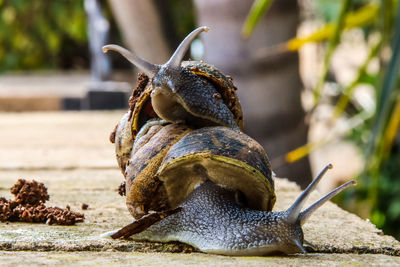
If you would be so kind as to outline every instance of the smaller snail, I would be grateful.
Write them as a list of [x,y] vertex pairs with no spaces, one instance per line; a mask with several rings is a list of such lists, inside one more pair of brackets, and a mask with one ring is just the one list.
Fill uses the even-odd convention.
[[[110,137],[111,142],[115,144],[117,160],[122,172],[125,172],[126,165],[130,158],[135,141],[148,131],[151,126],[159,124],[160,126],[167,123],[156,111],[154,106],[153,95],[154,87],[146,75],[142,73],[139,77],[138,87],[133,92],[130,102],[131,108],[121,119]],[[196,79],[201,79],[211,85],[215,90],[208,91],[208,95],[199,96],[199,101],[204,100],[207,102],[210,98],[222,103],[221,106],[228,109],[230,115],[228,116],[231,127],[230,128],[243,130],[243,118],[242,109],[236,92],[236,88],[229,77],[226,76],[213,66],[203,62],[190,61],[186,61],[181,63],[181,68],[191,72]],[[188,121],[187,125],[197,128],[202,125],[215,124],[201,118],[197,118],[193,117],[193,120]],[[191,109],[190,105],[186,102],[186,107]],[[198,89],[206,91],[203,87]],[[224,120],[220,124],[225,125]],[[203,107],[207,109],[208,105]]]
[[218,91],[218,86],[229,86],[234,87],[230,80],[210,65],[201,63],[182,63],[183,58],[191,43],[202,31],[209,31],[209,27],[199,27],[190,33],[182,42],[168,61],[162,65],[158,65],[152,64],[140,58],[135,54],[120,46],[116,45],[107,45],[103,47],[103,52],[110,50],[118,52],[140,69],[151,79],[152,90],[151,91],[151,101],[154,110],[160,118],[168,122],[177,123],[184,123],[198,127],[220,125],[235,128],[242,128],[242,125],[237,125],[232,112],[236,112],[241,114],[241,110],[234,109],[230,109],[224,101],[223,97]]

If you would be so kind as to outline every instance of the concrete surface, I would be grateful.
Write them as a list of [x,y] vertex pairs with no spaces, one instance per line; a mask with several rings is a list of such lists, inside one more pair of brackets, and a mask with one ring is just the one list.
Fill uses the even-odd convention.
[[[84,211],[86,222],[73,226],[50,226],[42,224],[14,223],[0,223],[0,265],[28,264],[71,265],[165,265],[169,266],[200,265],[239,265],[254,266],[269,264],[292,265],[400,265],[400,243],[390,236],[386,236],[372,224],[340,209],[336,205],[329,203],[319,210],[304,227],[305,238],[315,245],[316,253],[282,257],[227,257],[203,254],[196,252],[188,254],[183,253],[173,254],[164,252],[190,252],[191,248],[178,244],[139,243],[128,240],[110,240],[101,238],[100,234],[123,226],[132,222],[122,197],[117,194],[116,189],[122,180],[122,175],[117,168],[112,145],[108,142],[108,135],[124,111],[113,112],[65,112],[43,113],[0,113],[0,196],[11,198],[9,189],[19,178],[34,179],[45,183],[51,198],[47,205],[64,207],[69,204],[72,210],[82,211],[80,207],[84,203],[89,204],[89,209]],[[287,209],[300,192],[297,186],[283,179],[278,179],[276,185],[278,198],[275,210]],[[310,202],[319,198],[319,193],[314,193]]]
[[90,82],[90,73],[87,71],[80,71],[78,72],[33,72],[8,74],[0,76],[0,97],[7,97],[11,96],[18,97],[40,97],[47,96],[58,97],[62,96],[77,97],[83,97]]
[[[136,80],[136,74],[129,71],[118,71],[113,73],[112,80],[118,83],[104,83],[99,89],[91,80],[90,73],[86,70],[62,72],[53,72],[49,71],[41,72],[32,72],[10,73],[0,76],[0,111],[53,111],[64,110],[95,109],[113,108],[108,106],[109,102],[99,108],[88,105],[87,100],[88,97],[87,92],[91,89],[96,90],[101,89],[106,92],[113,90],[128,96],[130,95],[131,84]],[[91,99],[91,103],[97,99]]]
[[110,251],[104,252],[35,252],[6,252],[0,251],[0,259],[8,265],[15,266],[25,265],[34,266],[40,265],[59,266],[160,266],[242,266],[246,267],[259,266],[346,266],[395,266],[400,264],[400,262],[398,258],[377,254],[373,255],[369,254],[316,254],[298,255],[287,257],[235,257],[213,256],[197,253],[188,254],[154,253],[144,253],[130,252],[130,253]]

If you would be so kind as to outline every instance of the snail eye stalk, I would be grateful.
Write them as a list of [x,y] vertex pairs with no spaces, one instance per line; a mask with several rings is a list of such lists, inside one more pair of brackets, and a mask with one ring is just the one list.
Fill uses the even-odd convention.
[[201,26],[194,30],[183,40],[169,60],[162,66],[150,63],[139,57],[134,53],[118,45],[112,44],[103,46],[103,52],[106,53],[110,50],[118,52],[133,64],[144,72],[148,77],[152,78],[160,71],[161,67],[176,69],[178,69],[180,66],[184,56],[189,48],[191,43],[200,33],[204,31],[208,32],[209,28],[205,26]]
[[148,76],[151,78],[155,76],[158,72],[160,68],[160,66],[150,63],[139,57],[134,53],[118,45],[110,44],[111,45],[106,45],[102,47],[103,53],[107,53],[110,50],[115,51],[119,53],[127,59],[133,64],[140,69]]
[[305,210],[300,213],[299,218],[301,224],[302,226],[313,213],[315,211],[320,207],[326,202],[344,190],[353,185],[356,185],[357,183],[356,181],[352,180],[333,190],[323,197],[314,203]]
[[302,212],[300,211],[303,207],[311,192],[314,191],[317,185],[325,174],[329,169],[333,168],[332,164],[328,164],[317,176],[311,183],[303,192],[286,212],[286,217],[285,219],[287,222],[294,223],[299,220],[301,225],[303,225],[307,219],[311,216],[311,214],[329,200],[350,186],[356,184],[356,181],[351,181],[335,189],[314,203],[312,205]]
[[174,53],[165,65],[167,67],[176,69],[180,67],[182,61],[193,40],[203,31],[208,32],[209,28],[205,26],[201,26],[194,30],[188,35],[186,37],[180,44]]

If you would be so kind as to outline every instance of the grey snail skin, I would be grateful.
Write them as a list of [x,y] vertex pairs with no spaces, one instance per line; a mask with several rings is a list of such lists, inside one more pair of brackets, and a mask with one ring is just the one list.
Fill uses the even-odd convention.
[[[335,189],[303,211],[301,209],[309,195],[314,189],[324,174],[332,165],[328,165],[297,199],[289,209],[280,212],[258,211],[244,207],[235,201],[235,193],[208,180],[199,185],[176,209],[165,212],[155,213],[145,216],[113,234],[113,238],[130,237],[134,240],[142,240],[162,242],[178,241],[189,244],[206,253],[239,256],[260,256],[281,253],[290,254],[307,252],[303,245],[305,241],[301,226],[305,223],[312,213],[330,199],[356,182],[351,181]],[[145,221],[150,221],[156,217],[156,222],[147,228],[142,226]]]

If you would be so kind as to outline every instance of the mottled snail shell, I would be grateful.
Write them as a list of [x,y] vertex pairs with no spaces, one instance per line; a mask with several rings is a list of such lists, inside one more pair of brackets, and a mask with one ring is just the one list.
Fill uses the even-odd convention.
[[[116,155],[119,166],[124,173],[125,167],[130,157],[131,150],[136,137],[141,127],[151,119],[159,118],[152,105],[151,96],[153,86],[148,77],[144,73],[140,73],[138,80],[138,85],[134,90],[130,102],[131,109],[122,118],[112,134],[111,142],[116,143]],[[221,71],[209,64],[197,61],[184,61],[181,66],[194,74],[202,78],[206,82],[211,84],[218,91],[212,97],[222,101],[224,105],[228,108],[233,116],[235,124],[238,125],[240,130],[243,130],[243,118],[242,109],[236,92],[237,88],[233,83],[230,77],[225,76]],[[191,124],[196,127],[196,122]]]
[[[252,207],[263,210],[270,210],[275,202],[275,198],[269,162],[262,147],[255,141],[237,129],[230,127],[205,127],[199,129],[181,124],[157,125],[150,127],[147,133],[136,139],[138,132],[153,119],[160,119],[153,108],[151,99],[152,85],[143,73],[139,78],[138,86],[134,91],[130,100],[131,110],[124,115],[114,131],[112,141],[115,142],[117,159],[120,167],[126,178],[126,185],[127,205],[133,217],[139,218],[152,210],[160,211],[173,207],[191,192],[196,185],[205,179],[205,173],[187,173],[191,178],[184,181],[179,194],[171,189],[181,182],[170,178],[168,174],[183,162],[188,166],[193,163],[193,170],[197,170],[202,163],[207,164],[202,168],[206,170],[211,167],[210,173],[211,177],[215,182],[241,192],[249,199],[248,204]],[[218,90],[219,98],[229,107],[237,125],[243,126],[243,118],[241,108],[236,93],[236,89],[231,80],[214,67],[202,62],[184,62],[183,65],[189,70],[214,84]],[[181,139],[190,141],[191,137],[184,139],[190,132],[200,133],[206,138],[223,136],[219,142],[214,145],[205,139],[204,147],[197,147],[197,151],[189,150],[194,153],[185,155],[182,145]],[[181,161],[172,161],[171,157],[167,157],[167,153],[174,151],[173,147],[178,141],[181,157],[176,157]],[[168,173],[164,174],[162,164],[164,164]],[[195,135],[193,140],[197,140],[200,135]],[[204,162],[199,162],[203,156],[205,156]],[[248,150],[254,151],[249,155]],[[261,188],[254,192],[254,188]],[[168,158],[168,162],[163,160]],[[225,179],[220,181],[220,177]],[[246,189],[241,189],[242,185]],[[222,144],[224,145],[217,149]]]
[[206,127],[198,129],[194,129],[182,124],[169,124],[165,126],[157,125],[151,127],[147,134],[143,135],[136,145],[125,171],[126,177],[126,200],[128,208],[133,217],[137,219],[151,211],[162,211],[174,208],[193,191],[196,186],[206,180],[210,180],[219,185],[237,192],[243,196],[243,203],[250,208],[258,210],[271,210],[275,202],[274,186],[270,164],[262,147],[254,140],[239,130],[226,127]]

